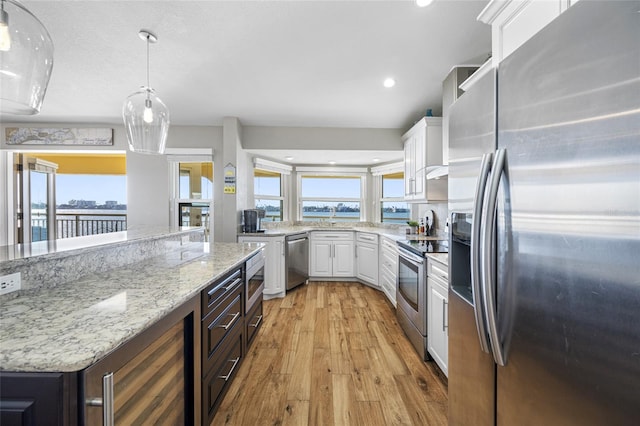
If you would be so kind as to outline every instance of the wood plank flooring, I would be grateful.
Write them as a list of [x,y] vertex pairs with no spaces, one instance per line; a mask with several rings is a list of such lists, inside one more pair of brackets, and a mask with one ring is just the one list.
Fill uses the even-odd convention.
[[447,388],[434,364],[422,361],[404,335],[396,320],[395,312],[382,293],[358,283],[311,282],[288,293],[285,298],[264,301],[264,323],[238,372],[211,425],[442,425],[447,425]]

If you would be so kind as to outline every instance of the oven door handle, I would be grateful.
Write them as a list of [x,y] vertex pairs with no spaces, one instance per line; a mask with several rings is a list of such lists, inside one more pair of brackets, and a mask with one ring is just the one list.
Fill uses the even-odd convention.
[[422,258],[416,255],[401,247],[398,247],[398,249],[400,257],[415,266],[420,266],[424,264],[424,258]]

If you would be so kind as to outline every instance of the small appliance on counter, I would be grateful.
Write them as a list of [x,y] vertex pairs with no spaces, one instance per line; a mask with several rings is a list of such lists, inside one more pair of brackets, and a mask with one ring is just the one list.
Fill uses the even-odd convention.
[[261,219],[265,217],[265,210],[259,209],[248,209],[243,211],[243,224],[242,229],[244,233],[252,233],[265,232],[261,227]]

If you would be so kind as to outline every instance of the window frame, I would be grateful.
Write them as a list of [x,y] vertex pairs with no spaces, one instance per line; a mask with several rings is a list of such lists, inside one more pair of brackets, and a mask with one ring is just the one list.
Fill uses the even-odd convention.
[[[171,153],[167,152],[166,158],[169,165],[169,182],[170,188],[169,192],[170,200],[170,224],[177,228],[179,224],[179,207],[181,203],[188,203],[209,204],[209,217],[205,224],[205,233],[209,233],[212,224],[214,211],[215,185],[215,165],[213,159],[213,155],[203,153],[211,150],[195,149],[175,149],[176,153]],[[212,171],[212,191],[211,198],[180,198],[180,163],[211,163]]]
[[255,208],[257,199],[266,200],[281,201],[281,222],[289,221],[290,214],[289,213],[289,198],[290,176],[293,168],[287,165],[259,158],[254,158],[254,166],[253,175],[255,184],[256,170],[260,170],[271,173],[276,173],[280,175],[280,196],[257,194],[254,185],[253,196],[253,204]]
[[[330,202],[334,203],[345,202],[357,202],[360,206],[360,214],[357,222],[364,222],[368,216],[368,207],[366,203],[366,198],[368,178],[367,168],[336,168],[296,167],[297,175],[297,196],[298,200],[297,213],[297,221],[303,221],[303,206],[304,202],[309,201]],[[305,177],[319,177],[323,178],[340,177],[360,178],[360,198],[347,197],[303,197],[302,192],[302,179]]]
[[374,213],[373,222],[378,223],[387,223],[392,224],[395,222],[383,222],[382,206],[384,202],[405,202],[409,208],[409,216],[408,220],[411,220],[412,214],[412,204],[405,200],[404,195],[396,197],[383,197],[383,176],[399,173],[404,173],[404,162],[397,162],[370,168],[374,181]]

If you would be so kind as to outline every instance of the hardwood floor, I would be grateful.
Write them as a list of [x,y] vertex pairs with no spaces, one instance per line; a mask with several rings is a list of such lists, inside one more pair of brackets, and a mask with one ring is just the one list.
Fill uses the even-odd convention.
[[312,282],[293,290],[283,299],[264,301],[265,322],[214,418],[213,425],[411,425],[447,425],[447,389],[434,363],[421,361],[396,321],[395,312],[382,293],[358,283]]

